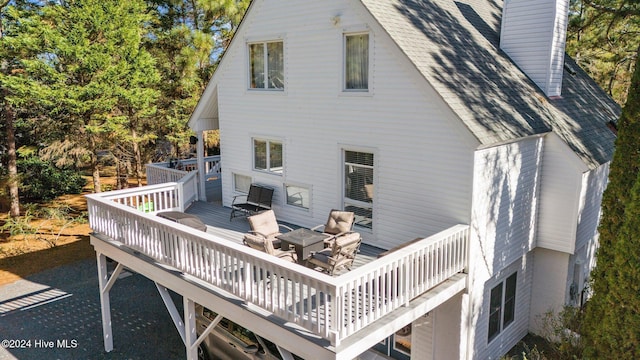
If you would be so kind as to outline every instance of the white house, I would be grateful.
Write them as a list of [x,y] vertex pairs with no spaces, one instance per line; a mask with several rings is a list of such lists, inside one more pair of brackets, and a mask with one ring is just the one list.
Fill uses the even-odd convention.
[[[324,222],[331,208],[353,210],[357,216],[356,228],[366,244],[387,250],[417,238],[426,238],[462,223],[468,226],[468,256],[461,291],[425,291],[425,295],[443,297],[427,306],[410,297],[401,307],[412,325],[410,351],[392,338],[403,325],[382,316],[351,336],[316,349],[317,358],[350,359],[386,337],[390,337],[373,348],[399,359],[498,359],[529,332],[541,331],[536,316],[566,304],[581,305],[585,280],[594,264],[601,196],[605,187],[615,136],[606,125],[617,120],[620,109],[564,52],[569,0],[429,0],[253,0],[189,122],[201,141],[203,130],[220,129],[223,206],[229,206],[234,196],[245,192],[250,182],[274,187],[274,208],[279,220],[308,227]],[[282,336],[282,347],[303,356],[305,341]],[[256,320],[250,328],[259,333],[262,325]],[[200,192],[204,193],[204,172],[200,172]],[[204,168],[203,153],[199,148],[199,168]]]
[[[221,129],[224,205],[250,181],[274,186],[278,218],[305,226],[321,222],[331,208],[355,209],[361,216],[358,228],[366,242],[387,249],[419,236],[431,235],[456,223],[471,224],[468,291],[434,311],[433,329],[420,328],[431,337],[435,358],[494,358],[504,353],[529,331],[537,331],[536,315],[566,304],[579,304],[584,283],[593,264],[601,195],[605,186],[615,137],[606,124],[617,119],[619,109],[564,52],[569,2],[561,0],[527,1],[523,0],[491,1],[415,0],[301,1],[255,0],[251,5],[189,123],[194,130]],[[364,184],[371,185],[368,192],[351,193],[352,175],[365,173]],[[259,157],[267,148],[267,161]]]

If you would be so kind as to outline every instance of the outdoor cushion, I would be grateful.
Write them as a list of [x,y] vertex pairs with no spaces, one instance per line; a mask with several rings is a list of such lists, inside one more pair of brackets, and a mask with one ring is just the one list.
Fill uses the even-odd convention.
[[246,245],[254,249],[262,251],[265,251],[264,238],[257,236],[249,234],[245,234],[244,237],[244,241]]
[[279,235],[279,227],[276,218],[275,214],[272,209],[249,217],[247,218],[252,230],[263,235],[267,236],[278,233]]
[[347,244],[352,243],[356,241],[360,238],[360,234],[356,232],[350,232],[352,233],[345,234],[336,238],[335,241],[334,246],[343,246]]
[[346,232],[351,231],[354,220],[354,213],[346,211],[332,210],[323,231],[324,233],[333,234],[337,234]]

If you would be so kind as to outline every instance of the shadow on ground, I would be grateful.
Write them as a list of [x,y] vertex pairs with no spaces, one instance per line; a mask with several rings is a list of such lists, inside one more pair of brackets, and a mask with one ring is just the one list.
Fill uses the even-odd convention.
[[[20,340],[11,348],[0,348],[0,359],[184,359],[185,349],[153,283],[140,275],[124,272],[111,290],[112,325],[114,338],[114,350],[109,353],[104,353],[100,304],[95,260],[85,260],[46,271],[8,285],[0,287],[0,340]],[[173,293],[177,308],[181,309],[181,298]]]

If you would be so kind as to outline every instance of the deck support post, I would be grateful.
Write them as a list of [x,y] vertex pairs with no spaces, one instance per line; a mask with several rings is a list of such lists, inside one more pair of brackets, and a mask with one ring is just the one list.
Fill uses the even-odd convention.
[[180,336],[184,344],[186,344],[185,330],[184,323],[172,299],[171,298],[167,288],[155,282],[156,287],[164,303],[166,308],[169,313]]
[[183,296],[184,306],[184,322],[172,299],[167,288],[156,282],[154,282],[181,338],[187,353],[187,359],[197,359],[197,349],[200,344],[211,332],[217,324],[224,318],[220,315],[213,319],[206,329],[202,330],[200,336],[197,338],[195,302]]
[[110,290],[123,268],[122,264],[119,263],[112,275],[109,277],[107,266],[106,256],[99,252],[96,254],[97,258],[98,277],[99,281],[100,297],[102,322],[104,347],[105,351],[109,352],[113,350],[113,336],[111,320],[110,298],[109,295]]
[[185,329],[184,327],[185,339],[184,337],[187,356],[187,360],[197,360],[198,337],[196,330],[196,322],[195,318],[196,314],[195,309],[195,302],[187,297],[183,297],[184,317]]
[[295,360],[295,359],[292,354],[292,353],[276,344],[276,346],[283,360]]

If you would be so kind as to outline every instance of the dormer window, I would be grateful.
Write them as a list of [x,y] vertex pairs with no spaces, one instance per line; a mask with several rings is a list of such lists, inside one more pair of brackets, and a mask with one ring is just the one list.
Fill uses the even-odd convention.
[[271,41],[267,42],[249,43],[249,89],[263,89],[284,90],[284,52],[283,41]]
[[346,34],[344,40],[344,52],[345,56],[344,63],[344,91],[369,91],[369,33],[358,33],[356,34]]

